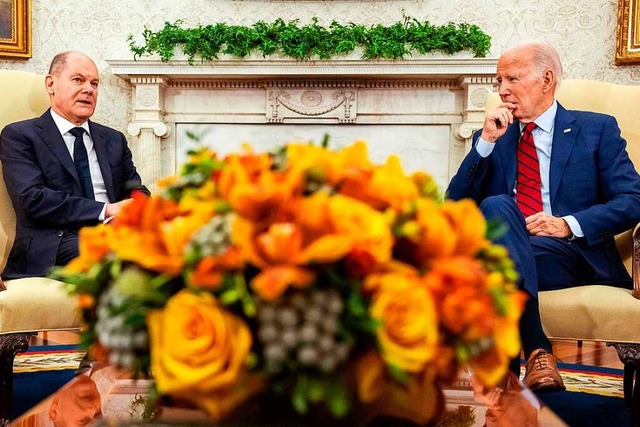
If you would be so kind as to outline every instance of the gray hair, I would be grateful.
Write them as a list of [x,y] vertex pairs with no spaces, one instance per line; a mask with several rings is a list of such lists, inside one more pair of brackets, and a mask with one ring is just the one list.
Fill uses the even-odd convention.
[[556,49],[551,44],[543,42],[530,42],[526,43],[520,44],[508,50],[513,51],[524,49],[530,50],[533,55],[533,68],[535,72],[542,76],[547,69],[552,70],[556,78],[556,84],[554,89],[557,90],[562,80],[563,74],[563,69],[560,57]]
[[86,57],[90,59],[88,56],[81,52],[77,51],[73,51],[64,51],[59,53],[55,55],[50,64],[49,70],[48,74],[53,75],[59,75],[65,68],[67,64],[67,60],[70,55],[78,55]]

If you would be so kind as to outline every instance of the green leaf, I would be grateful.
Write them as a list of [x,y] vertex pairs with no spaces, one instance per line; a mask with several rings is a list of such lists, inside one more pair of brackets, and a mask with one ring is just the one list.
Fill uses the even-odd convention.
[[219,297],[219,301],[224,305],[229,305],[234,303],[240,300],[240,293],[235,289],[231,289],[222,293]]
[[405,371],[398,367],[394,365],[390,364],[387,364],[389,372],[394,379],[399,382],[405,384],[409,381],[409,376]]
[[308,379],[305,375],[301,375],[297,378],[296,383],[292,397],[292,404],[295,410],[300,414],[306,414],[309,410],[307,397],[308,395]]
[[487,220],[487,227],[486,236],[488,240],[494,241],[499,238],[506,234],[509,228],[507,224],[501,221],[495,220]]
[[309,382],[308,393],[308,397],[311,402],[316,403],[325,400],[325,394],[327,390],[327,386],[326,381],[320,378],[311,378]]
[[335,378],[331,383],[327,395],[327,404],[331,413],[337,418],[344,418],[350,410],[350,402],[346,388],[338,378]]

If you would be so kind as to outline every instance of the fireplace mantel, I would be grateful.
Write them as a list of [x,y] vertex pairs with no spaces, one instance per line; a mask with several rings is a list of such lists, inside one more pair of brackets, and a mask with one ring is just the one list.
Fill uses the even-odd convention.
[[487,93],[494,90],[494,77],[497,60],[466,57],[434,57],[387,61],[365,61],[357,59],[344,59],[321,61],[300,61],[278,58],[224,59],[190,65],[184,58],[165,62],[155,59],[107,61],[113,73],[133,85],[130,109],[133,116],[128,128],[137,165],[144,180],[152,186],[159,178],[176,172],[176,151],[181,149],[175,126],[184,123],[232,124],[261,124],[273,126],[278,124],[397,125],[401,132],[415,132],[415,126],[448,126],[446,158],[448,165],[439,180],[444,182],[454,172],[468,146],[472,131],[480,127]]
[[356,59],[345,59],[318,61],[299,61],[288,59],[227,59],[204,63],[196,61],[191,65],[184,59],[165,62],[158,60],[114,60],[108,61],[113,73],[128,80],[135,77],[148,76],[163,76],[171,80],[196,79],[249,78],[338,77],[377,78],[391,77],[457,79],[463,77],[483,77],[495,75],[497,60],[482,58],[437,58],[431,59],[419,58],[390,61],[379,60],[375,61],[367,61]]

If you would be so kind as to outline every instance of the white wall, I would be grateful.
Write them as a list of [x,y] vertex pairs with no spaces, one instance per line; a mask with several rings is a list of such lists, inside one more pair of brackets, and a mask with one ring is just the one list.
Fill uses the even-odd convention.
[[640,65],[615,67],[614,60],[617,0],[585,0],[568,2],[564,0],[514,0],[507,2],[484,0],[244,0],[98,0],[91,1],[48,0],[32,0],[33,20],[33,56],[30,60],[0,61],[0,68],[10,68],[45,73],[51,58],[58,51],[72,49],[83,51],[93,57],[100,69],[102,82],[98,108],[94,119],[117,128],[125,132],[130,114],[128,110],[130,89],[124,81],[112,75],[105,59],[132,59],[126,39],[131,32],[139,43],[144,25],[154,30],[160,29],[166,21],[184,20],[187,25],[222,21],[249,25],[258,20],[270,22],[279,17],[286,20],[298,18],[305,24],[315,15],[325,26],[332,21],[388,24],[401,20],[403,11],[410,16],[440,24],[450,21],[476,23],[493,38],[491,56],[496,58],[506,46],[528,39],[543,39],[556,45],[563,59],[567,77],[600,79],[622,83],[640,83]]

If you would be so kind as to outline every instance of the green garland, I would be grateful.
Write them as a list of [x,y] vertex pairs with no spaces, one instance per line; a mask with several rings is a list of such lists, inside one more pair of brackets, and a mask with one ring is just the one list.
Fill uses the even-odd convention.
[[439,51],[449,55],[466,50],[473,52],[475,57],[485,57],[491,46],[491,38],[477,26],[465,23],[436,26],[407,17],[402,21],[389,26],[378,24],[367,27],[350,23],[344,25],[334,21],[326,28],[318,24],[318,20],[314,17],[311,24],[299,26],[297,20],[286,22],[279,18],[270,24],[259,21],[250,26],[229,25],[223,22],[191,28],[183,28],[180,21],[173,23],[165,22],[164,28],[156,32],[149,30],[146,26],[143,32],[144,44],[138,45],[134,42],[132,33],[128,38],[130,49],[136,58],[157,53],[164,62],[174,57],[174,50],[179,47],[187,56],[191,65],[197,57],[203,62],[217,59],[221,53],[243,58],[258,50],[264,57],[277,52],[298,60],[318,59],[323,60],[351,53],[358,45],[363,49],[362,59],[368,60],[381,59],[400,59],[415,52],[422,54],[434,51]]

